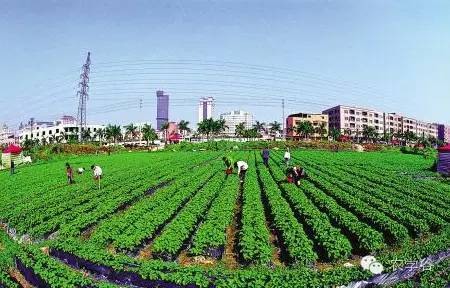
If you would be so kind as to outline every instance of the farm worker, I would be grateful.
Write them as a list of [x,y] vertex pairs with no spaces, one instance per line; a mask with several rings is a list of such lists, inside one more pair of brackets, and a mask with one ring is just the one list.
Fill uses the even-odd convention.
[[67,164],[66,162],[66,172],[68,183],[68,184],[72,184],[73,182],[73,170],[68,162]]
[[238,170],[238,175],[241,183],[243,183],[245,178],[245,174],[246,174],[248,168],[248,164],[246,162],[242,161],[238,161],[234,163],[234,168],[235,166]]
[[225,165],[228,172],[232,172],[233,166],[233,159],[229,156],[223,156],[222,159],[224,163],[224,165]]
[[297,183],[295,184],[300,185],[300,180],[306,177],[306,174],[305,169],[304,169],[301,167],[293,167],[293,173],[294,183]]
[[263,162],[266,167],[268,166],[269,162],[270,152],[268,148],[264,148],[262,152]]
[[288,166],[289,166],[290,159],[291,157],[289,148],[288,147],[284,154],[284,161],[287,167]]
[[85,169],[81,167],[77,169],[79,175],[83,174],[85,170]]
[[10,175],[13,175],[14,173],[15,168],[15,164],[13,160],[11,160],[10,167]]
[[98,184],[100,190],[100,181],[102,177],[102,170],[100,166],[96,165],[92,165],[91,168],[92,172],[93,170],[94,180],[95,180],[99,183]]

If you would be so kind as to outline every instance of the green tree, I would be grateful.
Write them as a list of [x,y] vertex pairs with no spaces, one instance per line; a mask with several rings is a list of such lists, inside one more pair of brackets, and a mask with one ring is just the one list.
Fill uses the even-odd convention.
[[245,137],[245,130],[246,132],[245,123],[243,122],[235,126],[235,134],[238,138],[242,138]]
[[84,130],[83,128],[81,135],[82,142],[83,141],[90,141],[91,139],[91,134],[89,130]]
[[103,143],[102,143],[105,137],[105,129],[101,128],[100,128],[96,130],[94,134],[94,138],[99,140],[100,145],[101,147]]
[[319,134],[321,139],[323,139],[327,133],[327,124],[323,122],[315,129],[315,133]]
[[122,135],[120,126],[118,125],[116,125],[108,124],[106,128],[105,129],[105,133],[106,139],[111,140],[113,140],[114,143],[117,143],[118,140],[121,139]]
[[406,143],[410,143],[417,140],[417,137],[415,133],[409,130],[407,130],[407,131],[403,133],[403,136]]
[[363,129],[362,133],[364,140],[368,142],[370,141],[374,142],[373,141],[377,138],[378,134],[375,128],[371,126],[364,126]]
[[181,120],[178,124],[178,129],[180,130],[181,134],[185,135],[183,136],[187,135],[185,134],[191,132],[191,129],[189,127],[190,122],[189,121]]
[[145,141],[147,141],[147,146],[149,146],[149,142],[151,141],[153,145],[154,141],[158,138],[156,131],[150,126],[152,125],[145,124],[143,127],[141,132]]
[[280,123],[276,121],[273,122],[269,124],[270,126],[270,132],[274,139],[275,141],[276,135],[279,131],[280,133],[282,129],[282,127],[281,123]]
[[314,133],[315,130],[313,126],[310,122],[306,121],[301,121],[295,128],[295,132],[305,139],[309,139],[310,135]]
[[214,128],[214,121],[212,118],[208,118],[198,123],[198,133],[203,134],[201,135],[206,135],[208,142],[210,136],[213,132]]
[[254,123],[253,127],[256,131],[260,133],[260,132],[264,132],[266,131],[265,128],[265,124],[264,122],[256,121],[255,120],[255,125]]
[[136,126],[132,123],[131,123],[128,125],[124,126],[125,130],[125,136],[132,140],[135,140],[138,134],[138,127]]
[[330,129],[330,133],[329,133],[333,140],[336,141],[338,140],[341,134],[340,130],[336,128],[334,128],[334,127]]
[[212,128],[213,135],[219,135],[225,131],[225,130],[229,127],[225,125],[225,121],[224,119],[220,119],[220,120],[213,121],[213,130]]

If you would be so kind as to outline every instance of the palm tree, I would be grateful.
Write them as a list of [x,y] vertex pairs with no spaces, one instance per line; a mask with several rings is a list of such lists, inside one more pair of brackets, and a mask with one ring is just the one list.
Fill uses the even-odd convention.
[[306,121],[302,121],[295,127],[296,133],[302,136],[303,136],[304,139],[308,139],[311,134],[314,133],[314,128],[311,123],[311,122]]
[[265,124],[264,122],[256,121],[255,120],[255,124],[253,126],[254,130],[255,128],[257,132],[265,132],[266,128],[265,130]]
[[166,144],[168,136],[167,133],[169,128],[169,124],[170,123],[166,122],[161,125],[161,129],[160,129],[163,133],[164,131],[164,140]]
[[138,127],[136,126],[132,123],[131,123],[128,125],[124,126],[126,133],[125,131],[125,136],[128,137],[132,136],[131,137],[131,140],[135,140],[136,137],[138,132]]
[[178,125],[178,129],[180,130],[184,137],[186,133],[185,132],[189,133],[190,131],[191,133],[191,129],[189,127],[189,121],[182,120],[176,125]]
[[102,146],[102,142],[105,136],[105,129],[100,128],[98,129],[97,129],[94,135],[94,138],[98,139],[98,140],[100,144],[100,146]]
[[152,143],[152,145],[157,138],[158,138],[155,129],[152,128],[151,125],[145,124],[142,129],[141,132],[143,136],[143,139],[147,141],[147,146],[149,146],[149,141],[153,142]]
[[246,132],[245,123],[243,122],[235,126],[235,134],[238,138],[246,136],[245,135],[245,130]]
[[322,122],[315,130],[316,133],[319,134],[321,139],[323,139],[327,132],[327,127],[326,123]]
[[272,126],[270,128],[270,132],[274,138],[275,141],[276,134],[282,130],[281,123],[280,123],[276,121],[273,122],[268,125]]
[[113,140],[114,143],[117,143],[117,140],[121,138],[122,135],[120,126],[118,125],[114,125],[108,124],[105,130],[105,135],[108,140]]
[[370,126],[364,126],[363,129],[362,133],[363,137],[367,142],[372,141],[378,136],[377,132],[375,128]]
[[216,121],[211,118],[210,118],[202,121],[203,122],[198,123],[198,129],[197,129],[199,133],[207,136],[207,140],[209,141],[210,134],[211,135],[215,135],[219,134],[223,132],[228,128],[225,124],[225,120],[224,119],[218,120]]
[[213,121],[213,130],[212,128],[213,135],[217,135],[220,134],[225,131],[228,127],[229,126],[225,125],[226,121],[224,119],[220,119],[220,120]]

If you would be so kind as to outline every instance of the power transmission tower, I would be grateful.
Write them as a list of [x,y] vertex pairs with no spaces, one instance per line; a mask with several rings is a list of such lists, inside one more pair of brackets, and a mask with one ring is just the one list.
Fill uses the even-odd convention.
[[77,92],[77,96],[79,97],[79,102],[77,119],[79,127],[79,141],[83,140],[82,139],[82,131],[86,129],[87,124],[86,117],[86,104],[88,99],[89,85],[89,77],[91,60],[90,59],[90,52],[88,52],[87,58],[85,63],[82,67],[82,72],[80,75],[80,81],[78,85],[79,89]]

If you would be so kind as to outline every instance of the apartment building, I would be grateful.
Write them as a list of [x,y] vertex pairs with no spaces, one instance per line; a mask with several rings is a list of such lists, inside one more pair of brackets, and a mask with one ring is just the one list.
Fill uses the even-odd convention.
[[[315,129],[316,129],[324,125],[326,130],[323,136],[328,135],[329,119],[329,115],[327,114],[300,113],[295,113],[297,114],[292,114],[287,117],[286,122],[286,130],[287,132],[286,137],[294,139],[299,139],[300,135],[295,131],[295,127],[296,127],[302,122],[310,122]],[[321,137],[320,133],[313,133],[311,136],[315,138]]]
[[438,124],[437,123],[438,127],[438,139],[446,143],[450,143],[450,125]]
[[355,135],[363,131],[364,127],[367,126],[374,127],[379,134],[383,133],[384,129],[384,116],[383,112],[378,111],[371,109],[357,107],[338,105],[338,106],[325,110],[321,113],[328,115],[329,129],[333,129],[334,128],[339,130],[342,132],[349,132],[350,136]]
[[350,132],[350,136],[355,136],[361,133],[365,126],[374,127],[378,134],[382,135],[386,133],[392,134],[400,132],[402,133],[410,131],[420,137],[433,137],[438,138],[438,124],[429,123],[394,113],[379,111],[367,108],[339,105],[338,106],[322,111],[329,116],[329,127],[338,129],[342,132]]

